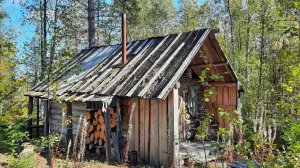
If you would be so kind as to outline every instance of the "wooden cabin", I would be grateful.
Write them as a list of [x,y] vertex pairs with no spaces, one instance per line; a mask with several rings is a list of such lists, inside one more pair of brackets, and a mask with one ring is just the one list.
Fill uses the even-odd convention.
[[[45,128],[47,133],[62,131],[62,112],[65,111],[65,117],[71,117],[71,122],[65,132],[65,140],[72,140],[78,123],[79,115],[85,116],[89,122],[87,143],[93,143],[101,146],[105,145],[106,151],[105,155],[108,161],[112,161],[111,151],[112,147],[119,150],[113,157],[124,157],[123,149],[129,145],[129,152],[135,156],[136,161],[156,166],[163,166],[170,167],[178,164],[179,158],[179,141],[184,141],[192,138],[187,136],[189,129],[188,123],[190,118],[196,118],[204,114],[212,114],[214,123],[221,127],[228,128],[228,122],[218,114],[217,108],[222,107],[233,117],[239,117],[233,111],[239,108],[239,94],[241,90],[237,77],[219,45],[216,39],[214,29],[202,29],[196,31],[174,34],[163,37],[156,37],[127,43],[127,61],[122,63],[122,45],[117,45],[93,47],[82,51],[74,56],[72,60],[55,71],[51,77],[54,82],[50,83],[46,80],[42,81],[32,88],[30,92],[26,94],[29,98],[29,112],[32,112],[33,99],[37,99],[44,108],[45,118]],[[208,88],[200,82],[199,77],[206,68],[209,75],[220,75],[220,79],[212,79],[208,78],[207,82],[212,87],[213,93],[208,102],[203,101],[203,91]],[[51,107],[47,107],[47,101]]]

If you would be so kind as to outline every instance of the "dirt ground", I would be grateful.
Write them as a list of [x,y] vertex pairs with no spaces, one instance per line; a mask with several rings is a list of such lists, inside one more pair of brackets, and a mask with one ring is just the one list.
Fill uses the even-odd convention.
[[[90,168],[122,168],[129,167],[126,165],[109,165],[105,163],[98,161],[94,160],[88,161],[86,161],[82,163],[67,162],[67,161],[60,159],[54,159],[53,162],[53,166],[54,168],[63,167],[67,167]],[[45,157],[43,157],[36,153],[34,153],[33,156],[28,159],[28,161],[31,161],[36,168],[48,168],[47,161]],[[9,166],[10,159],[12,159],[12,158],[3,154],[0,154],[0,168],[8,168]],[[22,167],[27,168],[32,167],[32,164],[28,164],[27,166],[26,164],[19,167],[21,168]],[[21,162],[27,162],[27,160],[22,160]],[[19,162],[18,160],[15,160],[15,162]]]

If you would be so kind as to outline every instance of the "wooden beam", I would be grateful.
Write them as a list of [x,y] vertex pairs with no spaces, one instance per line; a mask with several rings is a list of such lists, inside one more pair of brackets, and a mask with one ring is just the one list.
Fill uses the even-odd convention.
[[179,138],[179,127],[178,129],[179,123],[179,108],[178,110],[179,99],[178,88],[174,88],[168,98],[168,104],[169,122],[169,130],[171,130],[170,138],[168,143],[171,143],[173,148],[174,149],[171,149],[170,154],[169,163],[170,167],[173,163],[173,167],[178,167],[179,165],[178,161],[179,157],[179,142],[178,144]]
[[[29,114],[30,118],[33,112],[33,97],[29,96],[28,105],[28,116]],[[28,126],[29,137],[31,140],[32,136],[32,118],[31,118],[28,120],[27,126]]]
[[[105,129],[106,143],[105,141],[106,147],[106,161],[109,162],[110,162],[111,154],[111,144],[110,140],[111,136],[111,131],[110,124],[111,120],[110,116],[109,107],[108,104],[105,110]],[[103,104],[104,106],[104,103]]]
[[117,137],[117,134],[114,132],[111,133],[112,136],[114,148],[115,153],[115,157],[118,164],[121,162],[120,156],[119,145],[119,141]]
[[232,82],[226,83],[228,82],[210,82],[209,85],[212,86],[221,86],[232,87],[237,86],[237,83]]
[[[37,122],[36,120],[37,124],[38,125],[39,125],[39,118],[40,120],[39,113],[39,98],[36,98],[37,102],[36,106],[37,110],[37,114],[36,118]],[[37,135],[38,139],[39,137],[39,127],[37,127],[36,131]]]
[[[237,83],[235,82],[209,82],[208,84],[212,86],[229,86],[227,87],[237,86]],[[196,84],[201,84],[200,80],[198,79],[180,78],[182,79],[178,80],[181,82],[179,83],[186,84],[193,84],[198,85]]]
[[193,64],[189,65],[189,68],[205,68],[214,67],[227,66],[228,64],[228,62],[218,62],[220,63],[216,63],[204,64]]
[[67,107],[67,119],[70,120],[69,124],[67,126],[67,135],[66,140],[67,138],[67,142],[68,144],[71,140],[72,142],[73,137],[73,133],[72,132],[73,128],[72,119],[72,103],[70,102],[68,102],[66,103]]
[[49,123],[50,113],[48,105],[49,107],[49,99],[48,99],[44,101],[44,113],[45,117],[44,126],[44,135],[47,137],[49,134],[50,126],[49,128]]

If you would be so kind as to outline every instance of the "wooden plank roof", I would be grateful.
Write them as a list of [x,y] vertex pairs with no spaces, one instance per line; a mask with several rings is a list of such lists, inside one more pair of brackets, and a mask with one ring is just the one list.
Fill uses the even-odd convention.
[[[170,35],[163,37],[156,37],[138,41],[131,42],[127,44],[127,63],[124,65],[121,64],[122,60],[121,45],[101,46],[83,50],[79,53],[69,62],[55,71],[51,79],[59,84],[55,95],[65,98],[71,98],[78,101],[83,101],[87,97],[93,97],[93,100],[100,96],[116,96],[135,97],[150,98],[165,99],[170,91],[174,86],[197,53],[200,49],[203,43],[210,33],[211,29],[202,29],[200,30]],[[48,90],[49,81],[45,79],[32,88],[31,92],[25,95],[40,95]],[[56,90],[51,87],[51,91]]]

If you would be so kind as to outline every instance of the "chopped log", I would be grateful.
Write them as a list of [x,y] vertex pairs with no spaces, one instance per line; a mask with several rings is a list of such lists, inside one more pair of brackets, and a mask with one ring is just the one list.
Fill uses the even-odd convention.
[[91,133],[90,137],[90,141],[93,141],[94,139],[94,133]]
[[105,132],[105,124],[100,124],[101,128],[102,129],[100,130]]
[[113,107],[109,107],[109,111],[111,115],[112,114],[116,112],[115,111]]
[[101,108],[100,107],[98,110],[99,111],[97,111],[100,116],[102,112]]
[[88,133],[90,133],[94,130],[94,126],[92,125],[90,125],[88,129]]
[[94,133],[95,139],[100,137],[100,131],[95,131]]
[[114,113],[111,115],[112,119],[116,119],[117,117],[117,113]]
[[103,129],[101,132],[100,130],[100,134],[99,137],[104,140],[105,138],[105,133]]
[[90,143],[90,139],[88,135],[86,138],[86,144],[89,144]]
[[110,126],[111,128],[115,128],[117,124],[117,121],[115,120],[111,120]]
[[99,121],[95,118],[92,123],[92,125],[97,126],[98,122]]
[[105,123],[104,118],[101,114],[99,117],[99,122],[100,124],[104,124]]
[[85,115],[87,120],[91,119],[91,115],[90,112],[86,112]]
[[100,123],[98,123],[97,126],[96,130],[99,131],[100,131],[101,127]]
[[98,118],[99,114],[98,112],[94,112],[94,117],[97,118]]
[[99,138],[98,143],[99,141],[99,146],[102,146],[102,143],[105,141],[101,138]]

